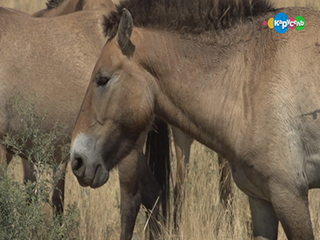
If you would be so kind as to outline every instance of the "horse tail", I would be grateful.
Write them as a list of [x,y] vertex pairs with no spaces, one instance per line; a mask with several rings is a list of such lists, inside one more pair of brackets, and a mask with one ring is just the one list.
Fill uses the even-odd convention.
[[153,130],[149,132],[146,144],[146,155],[148,163],[153,174],[160,185],[161,191],[161,195],[159,200],[161,205],[162,211],[162,216],[164,220],[165,226],[170,216],[169,201],[169,197],[170,189],[169,191],[170,183],[170,152],[169,133],[168,124],[156,117],[154,122],[154,126]]

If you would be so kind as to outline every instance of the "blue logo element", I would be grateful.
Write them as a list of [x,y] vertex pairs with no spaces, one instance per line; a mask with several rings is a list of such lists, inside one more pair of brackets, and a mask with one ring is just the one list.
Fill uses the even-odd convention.
[[274,19],[274,27],[277,32],[282,34],[286,32],[289,28],[290,22],[289,18],[286,14],[281,12],[276,15]]

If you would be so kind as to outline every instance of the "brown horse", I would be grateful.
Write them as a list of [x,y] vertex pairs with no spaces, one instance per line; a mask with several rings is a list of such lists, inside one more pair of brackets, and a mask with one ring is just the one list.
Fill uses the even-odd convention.
[[[78,106],[76,102],[77,96],[69,97],[69,92],[61,93],[65,88],[59,87],[63,72],[68,72],[69,77],[75,77],[79,79],[84,75],[89,73],[93,63],[97,57],[99,51],[107,39],[101,34],[102,29],[99,25],[99,21],[102,13],[100,12],[75,16],[67,20],[67,28],[60,29],[64,20],[53,20],[51,25],[50,20],[43,20],[33,19],[23,13],[10,9],[1,8],[0,16],[1,20],[0,26],[1,30],[0,43],[1,41],[1,53],[0,57],[1,67],[0,73],[1,87],[0,95],[2,100],[0,106],[1,112],[0,123],[1,121],[0,134],[1,139],[6,133],[18,134],[21,130],[18,126],[15,116],[11,114],[10,98],[18,94],[25,99],[36,97],[37,103],[37,114],[42,116],[49,109],[51,110],[46,120],[43,131],[49,129],[55,121],[55,115],[57,120],[69,125],[68,131],[70,132],[74,119],[73,114]],[[59,179],[52,195],[52,201],[57,213],[63,212],[64,186],[64,175],[67,163],[63,160],[59,166],[54,178]],[[33,173],[33,164],[22,158],[24,168],[25,180],[35,180]],[[0,162],[10,162],[12,158],[12,153],[3,146],[0,146]],[[77,59],[73,61],[63,56],[71,49],[76,50]],[[67,99],[74,99],[74,105],[68,109],[58,107]],[[92,34],[96,36],[91,45],[88,49],[79,51],[79,46],[86,46]],[[52,91],[52,94],[46,94],[50,86],[47,82],[48,77],[55,82],[51,85],[56,92]],[[86,84],[87,83],[81,82],[75,92],[83,94]],[[87,31],[87,34],[80,36],[76,39],[70,35],[78,33],[77,31]],[[88,20],[88,26],[81,26],[81,22],[82,17]],[[75,46],[70,48],[56,44],[59,42],[62,44]],[[71,62],[76,63],[78,67],[73,68]],[[63,61],[67,61],[63,68],[60,66]],[[59,94],[64,100],[56,98]],[[90,60],[85,65],[82,61]],[[15,83],[22,83],[17,88]],[[70,24],[73,21],[78,21],[78,23]],[[70,56],[75,53],[69,52]],[[63,159],[56,159],[59,162]],[[90,30],[85,29],[90,26]]]
[[[110,39],[104,48],[91,76],[90,84],[73,133],[71,156],[73,171],[82,185],[88,185],[97,180],[102,185],[110,168],[127,155],[142,132],[148,129],[155,115],[179,128],[228,159],[232,167],[233,177],[238,187],[249,196],[255,239],[277,239],[279,220],[289,240],[310,240],[314,238],[308,205],[308,189],[320,187],[320,140],[319,95],[320,83],[319,26],[320,12],[302,8],[286,8],[274,10],[266,0],[225,1],[195,0],[173,1],[156,0],[144,1],[132,0],[122,4],[106,18],[105,26],[114,30],[107,33]],[[283,35],[262,24],[281,12],[290,17],[303,16],[305,20],[305,27],[301,32],[291,28]],[[135,16],[134,25],[130,12]],[[84,147],[90,143],[94,148]]]
[[[174,186],[174,220],[175,228],[178,228],[181,215],[181,204],[183,200],[183,191],[187,169],[190,157],[190,150],[193,139],[178,129],[179,128],[172,127],[172,133],[175,147],[175,151],[177,160],[176,175]],[[49,17],[68,14],[76,11],[92,9],[103,7],[111,9],[115,8],[113,2],[106,0],[50,0],[47,4],[47,9],[42,10],[35,13],[31,16],[40,17]],[[228,205],[232,199],[231,192],[231,176],[230,169],[227,162],[220,155],[218,157],[220,167],[219,170],[220,180],[219,184],[220,194],[220,199],[224,207]],[[149,161],[156,161],[157,157],[157,154],[152,157]],[[151,171],[155,172],[156,166],[150,165],[154,167]],[[156,179],[161,180],[160,175]],[[150,132],[151,136],[156,133]],[[164,191],[168,191],[168,189],[163,189]],[[163,179],[161,181],[169,181]],[[147,156],[151,156],[148,153]]]

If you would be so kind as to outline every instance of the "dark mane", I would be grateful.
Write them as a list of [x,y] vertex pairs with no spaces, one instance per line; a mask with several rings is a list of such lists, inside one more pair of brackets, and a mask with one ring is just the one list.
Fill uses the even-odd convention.
[[46,4],[48,10],[51,9],[58,7],[61,3],[65,1],[66,0],[48,0],[48,2]]
[[274,9],[268,0],[124,0],[117,6],[118,14],[112,13],[106,20],[105,26],[106,32],[110,34],[110,22],[116,22],[120,15],[123,8],[128,9],[132,15],[134,20],[134,25],[138,27],[148,27],[167,30],[177,31],[181,33],[188,33],[195,34],[229,28],[238,22],[244,22],[255,16],[261,15]]

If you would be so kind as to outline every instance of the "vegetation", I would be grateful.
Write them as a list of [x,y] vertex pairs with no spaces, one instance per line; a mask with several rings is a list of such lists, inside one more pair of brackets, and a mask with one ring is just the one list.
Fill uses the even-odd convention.
[[[75,203],[68,206],[64,216],[52,216],[51,209],[50,195],[54,188],[54,181],[52,177],[47,178],[47,175],[52,176],[58,166],[53,155],[59,153],[65,160],[68,156],[69,148],[69,138],[64,133],[65,127],[57,123],[47,132],[42,131],[41,128],[44,123],[46,116],[39,117],[34,114],[34,103],[19,97],[13,97],[11,104],[11,108],[13,112],[18,118],[18,123],[21,128],[22,134],[16,135],[12,133],[6,135],[1,143],[12,150],[16,156],[23,154],[28,161],[33,161],[34,167],[35,182],[28,181],[24,185],[18,182],[13,177],[7,170],[5,166],[1,166],[0,173],[0,239],[8,240],[19,239],[17,240],[40,239],[50,240],[59,239],[75,239],[73,232],[79,225],[79,212]],[[58,145],[56,139],[63,139],[62,145]],[[32,142],[32,149],[26,147]]]

